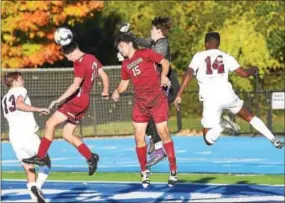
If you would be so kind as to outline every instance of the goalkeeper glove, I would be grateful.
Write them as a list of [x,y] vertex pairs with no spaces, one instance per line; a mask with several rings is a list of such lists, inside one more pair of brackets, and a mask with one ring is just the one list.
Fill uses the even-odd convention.
[[119,52],[117,54],[117,58],[119,62],[122,62],[124,59],[123,55]]
[[129,33],[131,28],[130,25],[131,27],[130,23],[124,22],[122,23],[121,24],[119,29],[121,33]]

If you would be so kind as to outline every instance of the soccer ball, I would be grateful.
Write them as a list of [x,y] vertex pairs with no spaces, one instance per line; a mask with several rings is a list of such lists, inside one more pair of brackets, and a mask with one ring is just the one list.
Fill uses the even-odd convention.
[[71,30],[69,28],[65,27],[61,27],[57,28],[54,34],[54,39],[56,43],[62,46],[66,46],[70,44],[72,42],[73,38],[73,34]]

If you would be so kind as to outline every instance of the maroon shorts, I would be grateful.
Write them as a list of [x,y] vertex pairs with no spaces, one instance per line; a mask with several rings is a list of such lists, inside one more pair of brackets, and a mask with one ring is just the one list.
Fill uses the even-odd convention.
[[155,102],[147,103],[136,101],[135,102],[133,108],[132,115],[132,119],[134,122],[141,123],[148,123],[151,117],[152,117],[155,123],[160,123],[168,120],[169,108],[168,104],[167,97],[162,97]]
[[70,122],[74,124],[78,124],[81,119],[83,118],[87,111],[89,106],[89,96],[84,96],[84,95],[80,97],[75,97],[67,101],[58,108],[58,111],[62,113],[68,117],[68,122]]

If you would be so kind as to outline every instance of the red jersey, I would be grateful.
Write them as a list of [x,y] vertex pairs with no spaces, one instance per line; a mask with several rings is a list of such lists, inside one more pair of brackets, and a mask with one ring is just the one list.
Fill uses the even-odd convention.
[[121,77],[124,81],[130,79],[133,83],[136,99],[141,98],[150,97],[157,96],[164,93],[160,85],[160,75],[156,68],[156,63],[160,63],[164,57],[150,49],[138,49],[134,54],[131,59],[125,59],[122,64]]
[[98,61],[96,57],[90,54],[84,54],[82,57],[75,61],[74,62],[74,76],[76,77],[83,78],[80,89],[80,93],[86,93],[89,95],[93,85],[95,79],[98,75],[98,71],[101,67],[102,69],[102,64]]

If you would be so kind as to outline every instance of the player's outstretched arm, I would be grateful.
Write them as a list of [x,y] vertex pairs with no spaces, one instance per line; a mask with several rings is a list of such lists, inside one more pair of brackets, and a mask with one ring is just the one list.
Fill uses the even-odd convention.
[[180,108],[180,104],[182,100],[181,98],[182,94],[184,91],[184,90],[187,86],[189,82],[190,81],[191,81],[193,74],[193,70],[192,68],[188,68],[185,72],[181,85],[177,94],[176,98],[174,102],[174,104],[179,112]]
[[127,22],[122,22],[119,27],[119,31],[122,33],[130,35],[134,40],[137,45],[147,48],[151,48],[153,41],[152,39],[146,39],[139,37],[138,37],[131,32],[131,24]]
[[118,86],[114,91],[112,95],[112,99],[116,102],[119,100],[120,94],[121,93],[125,91],[128,87],[129,83],[129,80],[121,80]]
[[161,86],[169,87],[170,89],[171,84],[169,78],[167,76],[168,73],[170,68],[170,64],[168,60],[164,58],[160,61],[159,65],[160,63],[162,66],[161,81]]
[[16,100],[16,106],[17,110],[28,112],[38,112],[42,114],[46,115],[50,113],[49,109],[45,108],[40,108],[29,105],[24,102],[24,100],[23,96],[19,96]]
[[142,38],[137,36],[130,32],[129,34],[134,38],[135,43],[139,46],[147,48],[151,48],[152,44],[153,44],[153,40],[149,38],[147,39]]
[[109,97],[109,78],[107,74],[103,69],[104,68],[100,68],[98,72],[99,75],[102,80],[103,84],[103,89],[101,95],[103,98],[108,99]]
[[253,66],[253,67],[246,69],[245,69],[241,67],[240,67],[234,71],[238,74],[236,75],[239,75],[241,77],[246,78],[253,75],[257,75],[259,71],[259,69],[257,67]]
[[77,77],[76,78],[75,76],[74,81],[64,93],[56,100],[52,101],[49,107],[50,111],[56,104],[59,104],[72,95],[79,89],[81,84],[83,80],[83,78]]

